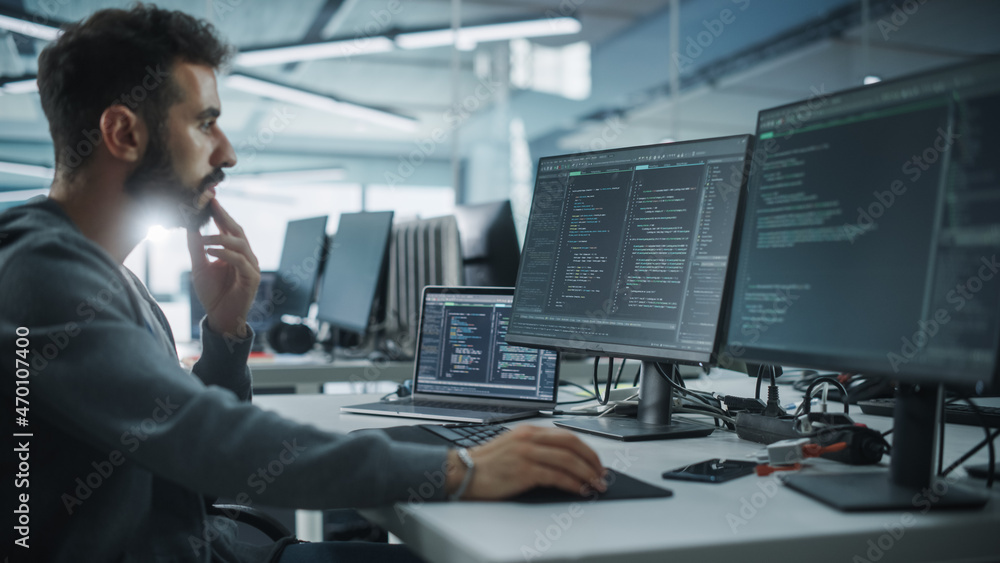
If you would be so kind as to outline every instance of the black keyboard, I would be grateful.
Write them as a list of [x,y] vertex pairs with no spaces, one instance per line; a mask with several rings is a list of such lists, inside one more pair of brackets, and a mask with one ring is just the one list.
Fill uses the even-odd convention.
[[455,409],[489,413],[506,414],[520,413],[529,410],[522,407],[509,407],[490,405],[469,404],[444,401],[438,401],[422,399],[414,399],[411,404],[415,406],[429,408],[438,408]]
[[498,425],[480,425],[449,424],[451,425],[421,425],[422,428],[460,447],[473,447],[484,443],[509,430],[506,426]]
[[[951,403],[945,405],[944,410],[945,422],[955,424],[977,426],[981,426],[979,419],[969,405],[965,403]],[[857,402],[864,414],[892,417],[895,403],[895,398],[883,398],[881,399],[864,400]],[[1000,407],[990,406],[978,406],[978,412],[989,428],[1000,428]]]

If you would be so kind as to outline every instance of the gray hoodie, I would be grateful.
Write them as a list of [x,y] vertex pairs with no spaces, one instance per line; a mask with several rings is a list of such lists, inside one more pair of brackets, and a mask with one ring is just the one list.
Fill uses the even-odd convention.
[[[149,302],[153,316],[170,335],[165,317],[145,291],[135,292],[124,269],[99,246],[85,238],[56,203],[47,199],[0,213],[0,367],[3,402],[26,410],[9,413],[13,436],[6,466],[28,470],[14,481],[12,504],[28,494],[28,525],[4,541],[15,561],[267,561],[275,548],[255,549],[237,541],[231,525],[205,516],[205,503],[217,496],[231,497],[242,503],[314,509],[379,506],[406,499],[444,467],[446,448],[391,442],[378,434],[345,437],[293,422],[249,404],[252,383],[246,363],[251,341],[232,341],[202,325],[203,355],[190,374],[180,366],[175,354],[158,339],[159,327],[148,326],[140,299]],[[444,491],[436,486],[432,499],[444,498]],[[28,425],[18,426],[22,414]]]

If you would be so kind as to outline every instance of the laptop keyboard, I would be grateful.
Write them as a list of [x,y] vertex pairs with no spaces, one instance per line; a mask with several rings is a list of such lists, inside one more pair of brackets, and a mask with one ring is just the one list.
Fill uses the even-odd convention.
[[423,428],[456,445],[462,447],[473,447],[485,443],[510,429],[501,425],[424,425]]
[[422,399],[414,399],[411,404],[414,406],[430,408],[439,408],[465,410],[479,412],[503,414],[511,414],[523,412],[529,410],[522,407],[509,407],[460,403],[445,401],[438,401]]

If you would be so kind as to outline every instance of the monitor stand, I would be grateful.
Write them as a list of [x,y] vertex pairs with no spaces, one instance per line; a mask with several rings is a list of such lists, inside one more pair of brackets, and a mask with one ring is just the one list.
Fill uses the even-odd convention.
[[964,488],[960,485],[934,477],[936,454],[935,446],[939,447],[938,422],[942,416],[940,387],[930,386],[901,385],[897,388],[894,416],[893,445],[889,471],[859,472],[835,474],[795,474],[784,477],[784,485],[841,511],[920,510],[950,508],[980,508],[986,504],[988,497],[984,492]]
[[657,370],[653,362],[643,361],[641,366],[640,397],[637,419],[604,417],[579,418],[555,421],[555,425],[573,430],[602,436],[624,441],[639,441],[701,437],[710,435],[715,429],[711,426],[672,419],[672,387]]

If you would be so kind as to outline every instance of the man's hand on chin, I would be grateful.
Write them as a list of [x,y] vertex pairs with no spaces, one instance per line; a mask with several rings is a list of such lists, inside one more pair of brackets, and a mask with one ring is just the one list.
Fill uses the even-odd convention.
[[[195,291],[206,312],[209,327],[218,333],[234,335],[240,339],[248,336],[247,317],[261,279],[259,265],[242,228],[222,207],[214,197],[209,203],[212,217],[221,234],[204,236],[196,230],[187,230],[188,247],[192,262],[192,283]],[[210,262],[209,255],[218,259]]]

